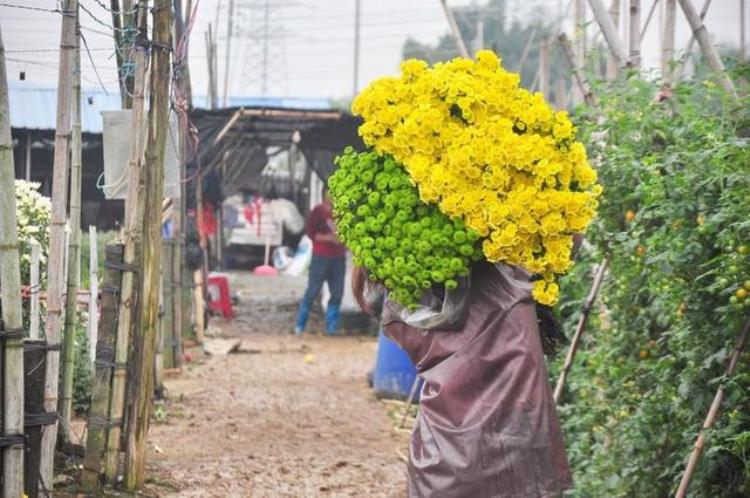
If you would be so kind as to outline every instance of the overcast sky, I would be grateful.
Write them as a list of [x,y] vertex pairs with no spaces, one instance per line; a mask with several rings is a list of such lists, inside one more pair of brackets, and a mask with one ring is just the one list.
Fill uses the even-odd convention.
[[[267,86],[269,95],[346,98],[352,94],[353,80],[354,0],[269,0]],[[404,40],[409,36],[425,42],[433,42],[448,29],[439,0],[361,0],[360,88],[374,77],[396,72]],[[0,6],[0,22],[8,60],[9,79],[18,81],[20,71],[24,71],[28,82],[54,87],[57,76],[60,16],[56,13]],[[262,88],[265,0],[234,0],[233,33],[230,67],[230,93],[236,95],[261,95]],[[110,13],[101,5],[109,5],[109,0],[81,0],[94,17],[82,12],[83,33],[90,49],[93,63],[83,54],[83,86],[98,86],[95,66],[106,88],[116,92],[116,73],[113,52],[114,42],[106,26],[111,24]],[[199,5],[191,40],[190,64],[194,95],[205,95],[207,90],[207,69],[205,33],[210,22],[215,27],[218,13],[219,92],[223,92],[228,5],[230,0],[193,0]],[[707,19],[708,29],[720,44],[737,46],[739,38],[739,0],[713,0]],[[509,0],[511,7],[509,14],[520,19],[543,15],[552,20],[570,0]],[[644,54],[648,65],[658,64],[660,7],[658,8],[644,40]],[[49,9],[57,8],[58,0],[3,0],[3,4]],[[678,48],[686,46],[688,37],[687,24],[680,11],[678,15]],[[645,16],[653,0],[642,0]],[[451,5],[467,4],[467,0],[450,0]],[[750,4],[746,13],[746,24],[750,24]],[[693,0],[698,9],[704,0]]]

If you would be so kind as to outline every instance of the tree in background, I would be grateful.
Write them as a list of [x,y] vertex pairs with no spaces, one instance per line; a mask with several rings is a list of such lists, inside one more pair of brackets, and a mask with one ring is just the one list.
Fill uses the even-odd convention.
[[[558,30],[557,18],[543,7],[535,17],[524,23],[518,20],[508,21],[508,0],[489,0],[486,5],[473,4],[452,9],[462,36],[471,53],[483,47],[493,50],[501,56],[504,68],[521,73],[523,87],[530,88],[534,85],[539,65],[539,50],[540,42],[545,36],[555,41]],[[425,60],[432,64],[460,56],[450,33],[446,32],[433,44],[424,44],[410,37],[405,42],[402,48],[402,59],[415,58]],[[550,43],[550,76],[551,94],[546,97],[551,101],[557,101],[558,97],[555,93],[557,80],[561,78],[565,79],[565,93],[569,88],[568,76],[570,72],[557,43]],[[533,40],[526,58],[521,68],[521,61],[525,47],[533,35]],[[478,31],[482,27],[482,37]]]

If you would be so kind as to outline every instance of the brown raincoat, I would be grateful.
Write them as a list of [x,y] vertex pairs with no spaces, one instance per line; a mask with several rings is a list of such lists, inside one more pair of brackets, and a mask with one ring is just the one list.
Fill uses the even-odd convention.
[[386,334],[398,343],[411,357],[425,382],[421,395],[421,407],[411,440],[408,473],[409,497],[524,498],[558,497],[571,483],[571,477],[549,384],[537,324],[535,305],[531,297],[531,285],[527,272],[513,267],[480,263],[473,268],[466,319],[461,330],[421,330],[408,326],[400,319],[397,305],[386,300],[383,312],[383,323]]

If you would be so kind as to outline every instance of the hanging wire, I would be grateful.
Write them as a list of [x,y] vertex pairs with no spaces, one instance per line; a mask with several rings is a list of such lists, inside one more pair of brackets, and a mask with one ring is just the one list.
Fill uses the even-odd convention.
[[95,64],[92,55],[85,37],[82,33],[79,32],[79,35],[83,43],[88,57],[98,81],[102,89],[106,95],[110,95],[109,94],[100,76],[98,69]]

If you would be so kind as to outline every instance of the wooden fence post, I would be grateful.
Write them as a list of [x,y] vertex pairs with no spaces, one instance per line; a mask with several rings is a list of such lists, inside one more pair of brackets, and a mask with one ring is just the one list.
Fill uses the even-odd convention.
[[0,374],[3,382],[2,421],[0,437],[17,438],[12,444],[3,443],[3,486],[0,495],[8,497],[21,497],[24,491],[24,370],[20,263],[20,258],[17,231],[14,160],[10,123],[8,92],[4,45],[0,34],[0,282],[0,300],[2,304],[2,318],[4,329],[0,327]]
[[[123,274],[115,347],[115,361],[120,364],[128,363],[128,350],[131,338],[131,329],[139,298],[134,291],[134,270],[137,259],[137,247],[141,240],[144,209],[142,202],[143,141],[144,95],[147,60],[146,54],[147,50],[148,0],[142,0],[138,5],[137,17],[138,39],[133,49],[134,53],[132,57],[134,68],[132,102],[131,147],[128,165],[128,185],[125,212],[124,264],[126,269]],[[106,478],[113,484],[117,482],[121,450],[120,442],[125,408],[126,378],[127,374],[125,369],[119,369],[114,372],[112,382],[112,398],[110,406],[110,420],[119,421],[119,425],[113,425],[107,436]]]
[[69,430],[72,413],[73,384],[75,369],[75,342],[78,322],[77,311],[77,296],[80,265],[80,241],[82,147],[81,125],[80,28],[78,16],[76,18],[76,46],[74,54],[74,76],[71,115],[72,126],[69,215],[68,257],[66,279],[67,289],[65,299],[65,312],[62,360],[62,386],[58,409],[62,421],[59,433],[59,441],[69,442]]
[[447,0],[440,0],[440,2],[445,14],[455,42],[460,55],[465,58],[470,58],[470,55],[459,29],[452,11],[447,4]]
[[[63,307],[62,296],[65,270],[63,266],[68,179],[68,168],[72,85],[73,81],[77,0],[64,0],[62,4],[62,21],[57,92],[57,111],[53,168],[52,201],[47,273],[47,318],[45,324],[46,340],[49,349],[46,356],[45,411],[49,413],[57,411],[59,376],[61,323]],[[44,427],[42,436],[40,470],[40,480],[48,489],[52,489],[55,447],[57,439],[58,424],[54,423]]]
[[156,0],[152,10],[153,22],[153,34],[151,64],[150,97],[148,135],[145,157],[145,189],[144,196],[145,212],[153,214],[143,218],[143,231],[144,235],[141,280],[141,304],[138,323],[135,332],[133,361],[134,365],[133,391],[134,396],[128,411],[128,427],[125,466],[125,487],[130,490],[141,487],[145,480],[147,437],[150,419],[154,385],[153,373],[158,307],[158,291],[161,266],[161,216],[154,215],[161,212],[163,193],[164,154],[168,128],[170,67],[171,0]]
[[98,280],[99,276],[98,267],[98,248],[97,231],[96,226],[89,226],[89,245],[90,249],[89,260],[90,285],[89,302],[88,337],[91,363],[94,367],[98,337],[98,320],[99,316],[98,299],[99,293]]
[[88,423],[86,449],[83,467],[82,482],[85,491],[94,494],[99,489],[103,472],[102,459],[106,448],[107,434],[113,424],[109,417],[110,387],[113,370],[123,370],[125,365],[115,363],[114,350],[115,335],[117,329],[118,313],[124,249],[122,245],[113,243],[106,246],[105,267],[102,294],[101,328],[97,338],[94,374],[92,378],[91,403],[88,415]]

